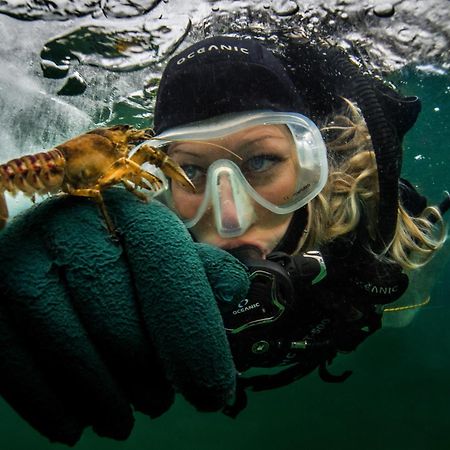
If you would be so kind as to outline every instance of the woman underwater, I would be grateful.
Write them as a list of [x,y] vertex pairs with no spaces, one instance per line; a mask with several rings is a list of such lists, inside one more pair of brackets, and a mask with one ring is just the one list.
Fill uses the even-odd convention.
[[[101,435],[123,440],[129,435],[133,422],[132,408],[155,417],[167,411],[177,390],[199,410],[221,410],[234,417],[245,404],[244,388],[265,389],[288,383],[318,368],[323,380],[344,380],[348,374],[331,375],[325,365],[341,351],[350,351],[381,326],[383,306],[400,298],[409,284],[406,272],[423,266],[444,243],[446,232],[442,216],[447,206],[429,207],[408,181],[400,179],[402,136],[414,123],[420,108],[417,98],[404,98],[382,83],[366,76],[338,49],[302,44],[289,46],[282,61],[256,40],[213,36],[186,49],[170,60],[161,79],[155,110],[155,137],[148,143],[162,149],[183,168],[195,187],[195,193],[170,180],[158,200],[145,205],[120,188],[105,191],[106,204],[117,229],[117,236],[110,236],[96,207],[89,200],[69,197],[48,200],[18,217],[0,234],[0,289],[4,294],[0,307],[0,393],[31,424],[50,439],[73,444],[88,425]],[[244,378],[237,374],[251,367],[287,366],[278,375]]]

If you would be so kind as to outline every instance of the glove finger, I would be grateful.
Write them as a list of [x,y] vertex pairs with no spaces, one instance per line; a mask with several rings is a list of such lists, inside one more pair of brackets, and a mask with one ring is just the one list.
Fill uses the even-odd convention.
[[4,309],[4,301],[0,306],[0,395],[14,408],[16,412],[38,431],[53,442],[61,442],[72,446],[78,441],[86,424],[83,423],[68,410],[55,393],[41,369],[36,363],[25,342],[12,325],[12,319]]
[[159,360],[143,330],[135,302],[135,293],[126,257],[121,246],[106,230],[96,204],[91,200],[67,197],[47,205],[47,213],[53,219],[45,228],[43,237],[54,264],[63,270],[72,301],[80,319],[103,359],[136,409],[153,417],[157,417],[167,410],[173,402],[173,390],[166,379]]
[[201,410],[216,410],[222,407],[233,393],[235,386],[235,370],[220,314],[201,262],[186,228],[172,212],[156,201],[146,204],[137,201],[126,192],[121,192],[120,196],[127,195],[128,201],[117,204],[118,196],[110,197],[108,208],[119,231],[126,230],[123,238],[130,265],[133,269],[138,299],[148,331],[165,367],[167,376],[189,401]]
[[200,243],[196,243],[195,246],[199,256],[202,261],[210,284],[217,300],[226,304],[235,304],[244,299],[250,286],[248,274],[245,265],[224,250],[207,244]]
[[[90,341],[72,305],[71,300],[64,285],[63,270],[52,262],[42,245],[42,224],[48,222],[49,204],[43,204],[32,213],[23,215],[13,226],[20,232],[10,236],[4,236],[2,249],[5,259],[1,264],[9,269],[4,275],[6,279],[5,285],[15,289],[9,293],[7,306],[14,320],[22,327],[21,332],[25,337],[32,352],[38,359],[51,384],[69,410],[94,426],[94,430],[99,434],[118,439],[125,439],[129,434],[133,425],[133,418],[130,406]],[[17,250],[17,242],[22,242],[21,248]],[[32,223],[32,228],[26,225]]]

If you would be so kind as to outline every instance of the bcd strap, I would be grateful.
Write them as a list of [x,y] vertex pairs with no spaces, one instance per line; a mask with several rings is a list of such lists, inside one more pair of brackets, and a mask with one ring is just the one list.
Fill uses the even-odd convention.
[[309,374],[318,367],[320,377],[323,381],[331,383],[338,383],[343,382],[353,373],[350,371],[345,371],[341,374],[337,375],[331,374],[328,370],[325,361],[319,364],[315,361],[309,364],[306,362],[298,363],[273,375],[259,375],[247,378],[241,377],[237,377],[236,395],[233,403],[226,406],[222,411],[226,415],[232,418],[236,418],[241,411],[246,408],[248,401],[246,388],[256,392],[285,386]]
[[319,375],[322,380],[329,383],[339,383],[343,382],[352,375],[352,371],[348,370],[345,371],[341,374],[337,375],[330,373],[327,367],[326,362],[324,362],[319,365]]
[[306,363],[308,362],[299,363],[282,370],[276,374],[268,375],[258,375],[251,377],[237,377],[236,393],[234,401],[232,404],[226,406],[222,411],[226,415],[232,418],[236,418],[239,413],[246,407],[248,402],[246,390],[259,391],[267,390],[285,386],[311,373],[318,365],[316,361],[312,363]]

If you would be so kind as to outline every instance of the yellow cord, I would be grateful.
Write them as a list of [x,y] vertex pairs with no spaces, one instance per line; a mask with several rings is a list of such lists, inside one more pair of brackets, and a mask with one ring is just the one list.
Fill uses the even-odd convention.
[[412,305],[408,305],[396,307],[387,308],[383,309],[383,312],[399,312],[401,311],[414,309],[422,307],[426,305],[430,302],[431,298],[429,295],[423,302],[418,304]]

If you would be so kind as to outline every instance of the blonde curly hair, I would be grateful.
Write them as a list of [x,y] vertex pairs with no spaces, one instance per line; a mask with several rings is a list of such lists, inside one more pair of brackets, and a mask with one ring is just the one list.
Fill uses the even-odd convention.
[[[308,204],[309,217],[315,219],[309,221],[306,239],[299,244],[298,251],[305,251],[317,248],[337,238],[355,230],[363,219],[369,236],[373,241],[376,239],[379,197],[377,168],[375,155],[369,133],[362,114],[356,105],[345,98],[345,110],[337,114],[321,128],[328,147],[329,173],[327,182],[322,192]],[[437,207],[428,207],[417,217],[411,216],[399,201],[396,231],[392,241],[380,252],[369,249],[377,258],[398,263],[403,269],[415,269],[426,264],[437,250],[441,248],[446,238],[446,226]]]

